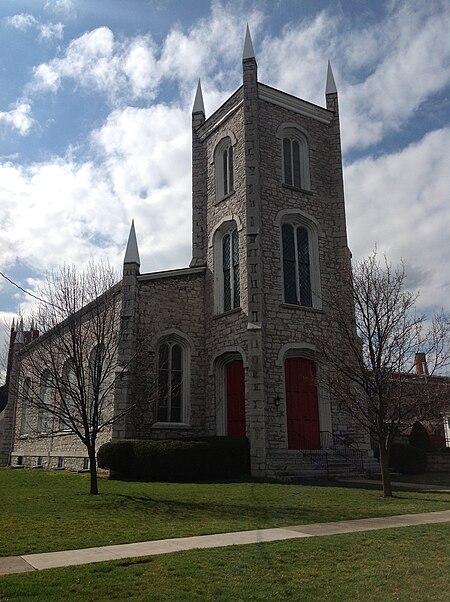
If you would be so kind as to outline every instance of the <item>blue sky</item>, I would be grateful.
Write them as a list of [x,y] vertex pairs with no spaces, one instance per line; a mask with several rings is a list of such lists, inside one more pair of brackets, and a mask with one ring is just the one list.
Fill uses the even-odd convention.
[[[190,115],[197,78],[201,76],[207,114],[211,113],[240,85],[242,48],[247,20],[251,28],[260,81],[323,106],[327,59],[331,60],[339,93],[344,160],[349,242],[355,260],[371,252],[375,245],[394,262],[404,259],[410,287],[421,291],[420,308],[450,307],[449,245],[450,217],[450,5],[447,0],[331,1],[320,0],[236,1],[223,2],[160,0],[1,0],[0,11],[0,270],[29,290],[35,290],[46,271],[66,262],[82,265],[92,258],[107,258],[120,269],[131,218],[135,218],[143,272],[187,266],[190,259]],[[10,320],[19,305],[25,313],[33,302],[0,278],[0,320]]]

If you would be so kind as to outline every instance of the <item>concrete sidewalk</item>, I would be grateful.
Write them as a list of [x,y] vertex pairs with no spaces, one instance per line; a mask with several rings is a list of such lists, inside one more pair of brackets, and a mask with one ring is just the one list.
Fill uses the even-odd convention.
[[0,575],[26,572],[54,568],[136,557],[157,555],[186,550],[261,543],[266,542],[360,532],[374,530],[450,522],[450,510],[437,512],[391,516],[295,526],[247,531],[169,539],[64,551],[0,558]]

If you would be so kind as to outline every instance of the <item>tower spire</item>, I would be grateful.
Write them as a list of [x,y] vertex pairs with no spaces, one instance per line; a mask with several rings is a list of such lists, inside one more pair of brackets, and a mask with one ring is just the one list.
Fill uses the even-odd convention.
[[134,224],[134,220],[133,218],[131,225],[129,236],[126,249],[124,260],[124,264],[129,263],[134,263],[140,266],[140,260],[137,242]]
[[332,70],[331,65],[329,60],[328,62],[327,74],[326,87],[326,95],[329,94],[337,94],[337,90]]
[[255,59],[255,55],[251,36],[248,23],[247,24],[245,38],[243,53],[243,60],[250,59],[252,58]]
[[204,116],[205,114],[205,110],[204,106],[202,90],[200,78],[199,78],[197,87],[196,92],[192,113],[198,113],[196,112],[203,113]]

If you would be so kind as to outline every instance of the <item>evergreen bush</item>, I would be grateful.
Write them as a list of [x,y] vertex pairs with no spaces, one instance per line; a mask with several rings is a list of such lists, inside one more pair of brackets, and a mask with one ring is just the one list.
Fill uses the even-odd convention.
[[417,474],[425,472],[427,467],[427,453],[422,449],[404,444],[393,444],[390,451],[390,467],[396,472],[403,474]]
[[416,422],[413,426],[410,433],[409,438],[409,445],[415,447],[422,449],[426,452],[430,452],[432,448],[430,436],[428,432],[425,428],[420,422]]
[[100,447],[98,454],[98,464],[100,468],[110,469],[112,478],[123,478],[153,481],[194,481],[227,479],[250,473],[249,445],[247,438],[233,437],[210,437],[208,438],[193,438],[177,440],[127,440],[111,441]]

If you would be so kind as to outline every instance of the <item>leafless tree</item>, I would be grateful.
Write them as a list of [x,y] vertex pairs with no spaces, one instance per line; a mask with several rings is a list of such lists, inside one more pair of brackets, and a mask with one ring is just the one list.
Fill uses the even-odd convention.
[[[379,262],[376,251],[354,266],[352,282],[346,283],[353,294],[353,303],[344,302],[344,296],[336,294],[330,303],[330,326],[338,329],[341,334],[343,346],[339,349],[331,348],[325,339],[320,342],[324,363],[323,371],[331,394],[343,410],[352,416],[379,445],[383,490],[384,497],[392,496],[389,468],[389,454],[396,436],[409,429],[417,421],[436,418],[448,394],[448,379],[441,377],[450,364],[450,320],[442,311],[430,317],[417,313],[416,306],[418,295],[407,290],[404,265],[394,267],[386,260]],[[427,365],[422,374],[416,374],[414,362],[415,353],[426,353]]]
[[89,459],[90,477],[90,494],[98,494],[96,456],[98,435],[103,431],[122,418],[124,414],[114,414],[112,400],[113,388],[127,366],[117,366],[120,325],[120,290],[115,273],[108,265],[91,263],[85,270],[79,270],[72,266],[65,266],[50,275],[38,295],[40,299],[33,320],[40,336],[24,348],[20,355],[20,372],[15,378],[16,395],[22,404],[22,421],[30,409],[34,408],[38,432],[51,433],[55,431],[71,433],[80,439],[86,448]]

